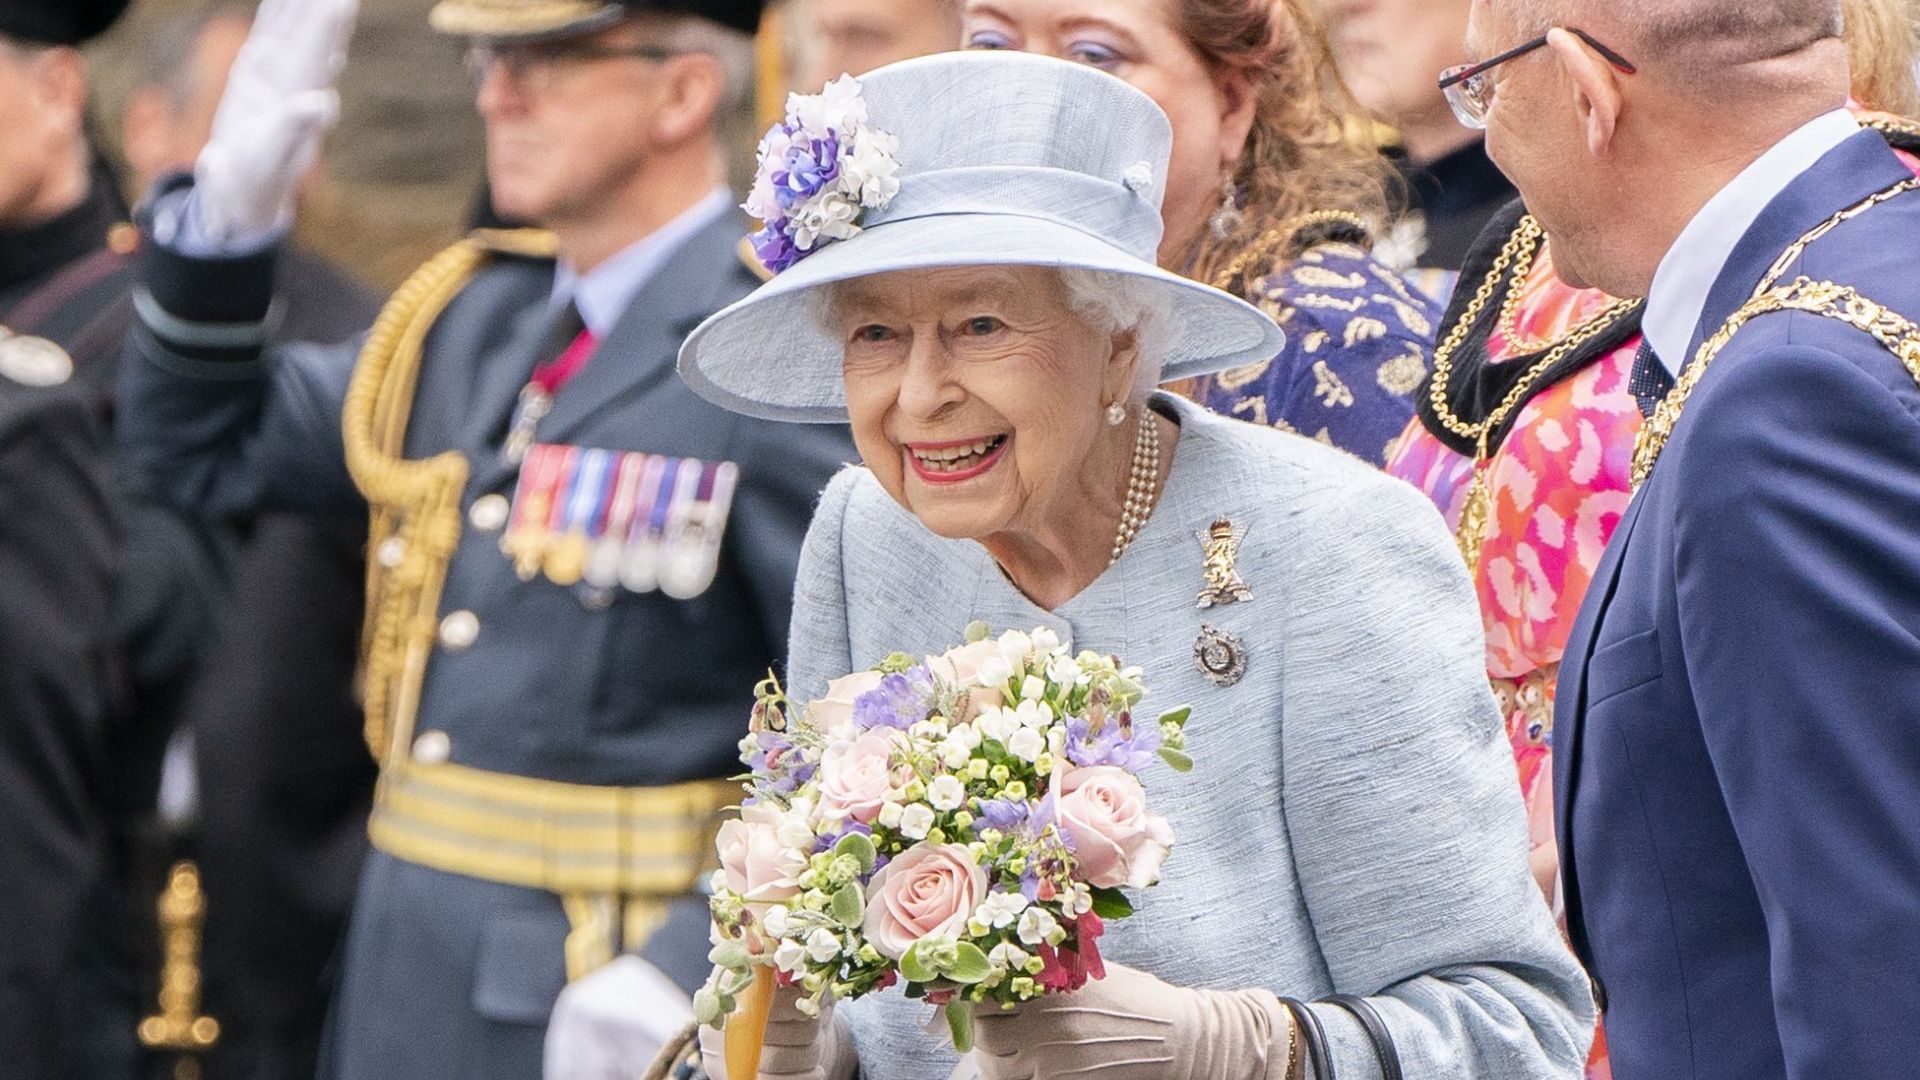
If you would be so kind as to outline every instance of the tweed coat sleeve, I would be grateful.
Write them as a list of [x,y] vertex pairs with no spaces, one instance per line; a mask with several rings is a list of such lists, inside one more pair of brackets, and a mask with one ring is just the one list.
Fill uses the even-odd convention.
[[[1405,1076],[1501,1079],[1579,1077],[1596,1019],[1587,978],[1561,939],[1527,867],[1528,834],[1521,798],[1484,671],[1482,632],[1468,575],[1435,510],[1413,489],[1383,476],[1357,481],[1316,510],[1292,573],[1284,696],[1283,801],[1304,899],[1330,978],[1339,991],[1369,996],[1396,1038]],[[1340,1080],[1374,1080],[1381,1075],[1368,1040],[1352,1018],[1336,1007],[1316,1006],[1331,1035]]]
[[828,485],[806,535],[801,552],[795,588],[789,641],[787,691],[791,699],[799,703],[821,696],[829,681],[851,672],[852,666],[845,570],[842,549],[842,537],[851,497],[864,470],[851,467],[841,470]]

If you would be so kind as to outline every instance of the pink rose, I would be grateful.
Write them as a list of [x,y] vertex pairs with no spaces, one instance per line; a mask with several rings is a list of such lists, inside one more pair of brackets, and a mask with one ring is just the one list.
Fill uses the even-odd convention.
[[895,753],[907,747],[903,733],[892,728],[875,728],[850,741],[834,742],[826,751],[819,766],[821,815],[829,819],[852,819],[869,824],[879,815],[884,796],[890,788],[904,785],[911,778],[910,766],[892,761]]
[[987,892],[987,876],[966,847],[959,845],[933,845],[921,843],[898,856],[872,878],[868,891],[868,903],[862,929],[868,941],[881,953],[897,961],[918,941],[933,934],[963,938],[967,920]]
[[990,689],[979,686],[983,668],[991,660],[1003,680],[1008,670],[997,642],[990,639],[951,649],[943,655],[925,657],[926,667],[941,681],[957,688],[970,690],[969,699],[972,705],[969,715],[955,719],[969,720],[983,708],[1003,704],[1003,691],[998,685]]
[[1056,814],[1061,828],[1072,841],[1078,876],[1093,886],[1143,888],[1156,882],[1174,838],[1166,820],[1146,812],[1146,793],[1136,778],[1125,770],[1107,765],[1068,771],[1060,783]]
[[776,835],[781,812],[770,806],[759,804],[742,808],[741,818],[724,822],[717,833],[716,844],[728,889],[753,902],[773,903],[786,899],[799,891],[797,883],[786,867],[791,862]]
[[810,719],[818,728],[835,737],[851,727],[854,703],[861,695],[878,687],[883,677],[880,672],[863,670],[832,681],[823,697],[814,701],[810,707]]

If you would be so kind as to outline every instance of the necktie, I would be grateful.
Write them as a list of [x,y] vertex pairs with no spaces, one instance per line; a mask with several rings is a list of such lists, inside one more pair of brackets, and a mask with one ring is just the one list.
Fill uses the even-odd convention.
[[507,463],[518,464],[534,443],[536,426],[552,409],[554,397],[586,364],[597,347],[598,339],[584,324],[576,308],[570,303],[559,315],[553,328],[550,339],[558,353],[536,367],[518,399],[502,454]]
[[1650,417],[1658,405],[1672,389],[1675,382],[1665,365],[1654,351],[1650,342],[1644,339],[1636,356],[1628,387],[1638,403],[1643,416]]

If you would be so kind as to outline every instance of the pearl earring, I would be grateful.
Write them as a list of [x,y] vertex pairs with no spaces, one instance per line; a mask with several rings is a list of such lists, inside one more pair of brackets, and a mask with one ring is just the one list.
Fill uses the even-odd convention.
[[1124,423],[1127,417],[1127,409],[1119,402],[1115,402],[1107,407],[1105,414],[1106,421],[1111,426],[1117,427]]
[[1222,203],[1210,219],[1210,228],[1216,238],[1223,241],[1230,238],[1241,229],[1244,222],[1244,216],[1240,208],[1241,192],[1230,176],[1222,182]]

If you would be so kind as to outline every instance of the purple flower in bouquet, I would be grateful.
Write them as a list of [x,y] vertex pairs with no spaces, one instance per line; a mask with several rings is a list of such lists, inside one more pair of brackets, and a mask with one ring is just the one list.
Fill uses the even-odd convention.
[[751,802],[765,795],[789,796],[812,779],[817,769],[817,763],[804,760],[793,741],[785,733],[762,729],[753,735],[755,749],[743,759],[755,778],[755,795]]
[[977,820],[983,827],[995,829],[1006,832],[1024,824],[1029,819],[1030,807],[1023,801],[1004,799],[995,799],[982,802]]
[[1132,724],[1130,719],[1110,717],[1096,732],[1086,718],[1070,718],[1067,725],[1066,756],[1074,765],[1082,767],[1113,766],[1137,775],[1151,764],[1162,744],[1162,735],[1157,725],[1140,726]]
[[905,731],[917,722],[927,719],[933,704],[934,682],[931,672],[923,665],[884,677],[879,686],[855,699],[853,718],[856,729],[864,730],[883,727]]

